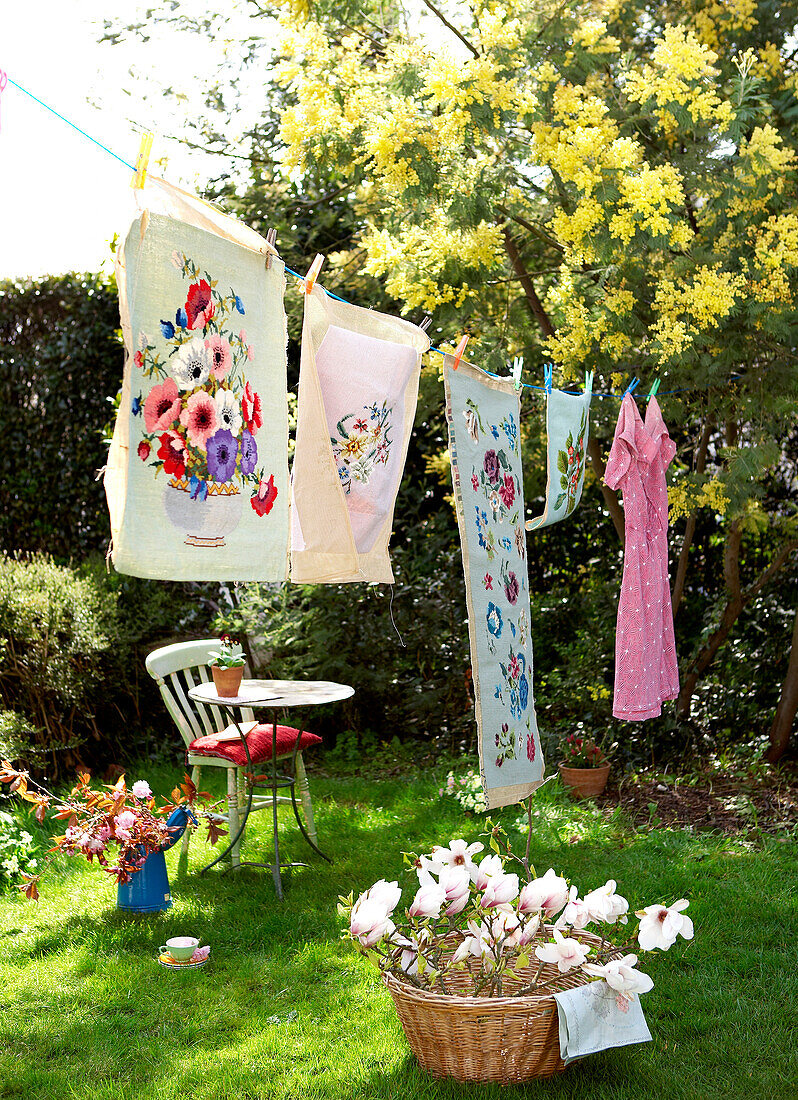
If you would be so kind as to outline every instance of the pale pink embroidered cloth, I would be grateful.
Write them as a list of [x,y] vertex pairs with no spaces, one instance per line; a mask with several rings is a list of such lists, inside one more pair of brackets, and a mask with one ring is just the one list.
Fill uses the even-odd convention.
[[665,473],[676,452],[675,444],[671,441],[655,397],[649,401],[644,424],[634,400],[628,393],[623,399],[604,479],[609,488],[622,489],[625,518],[625,547],[623,576],[617,617],[615,683],[613,715],[634,722],[660,715],[662,701],[677,698],[679,687],[668,568],[668,505]]

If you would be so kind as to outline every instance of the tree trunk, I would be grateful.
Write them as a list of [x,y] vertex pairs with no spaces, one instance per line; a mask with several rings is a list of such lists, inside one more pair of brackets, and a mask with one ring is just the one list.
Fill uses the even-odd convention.
[[[689,560],[689,553],[695,534],[698,517],[694,514],[689,516],[687,520],[673,587],[672,600],[672,611],[675,618],[683,597]],[[708,417],[704,425],[695,458],[694,471],[699,474],[703,473],[705,469],[708,446],[713,424],[712,418]]]
[[604,482],[605,464],[601,454],[601,448],[599,442],[594,436],[590,435],[588,439],[587,451],[605,503],[611,517],[622,546],[625,546],[625,526],[624,513],[616,492],[608,487]]
[[798,607],[795,616],[788,669],[781,692],[773,723],[769,735],[770,746],[765,758],[772,763],[777,762],[786,751],[795,717],[798,712]]
[[798,548],[798,538],[785,544],[770,564],[746,590],[741,590],[739,574],[739,560],[742,529],[740,520],[734,520],[727,533],[724,557],[724,574],[729,597],[718,626],[690,665],[684,678],[677,702],[677,711],[681,718],[689,718],[692,698],[699,679],[709,666],[728,637],[735,622],[744,608],[779,571],[793,552]]
[[522,260],[517,247],[508,228],[504,226],[503,232],[507,254],[524,292],[530,311],[546,337],[555,335],[555,330],[537,294],[532,280]]

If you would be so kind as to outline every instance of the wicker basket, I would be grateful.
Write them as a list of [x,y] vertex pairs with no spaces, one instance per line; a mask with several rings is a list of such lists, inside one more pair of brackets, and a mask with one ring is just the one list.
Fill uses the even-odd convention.
[[[391,995],[412,1051],[421,1066],[436,1078],[450,1076],[461,1082],[477,1081],[513,1084],[562,1072],[566,1066],[560,1056],[558,1013],[553,993],[584,984],[588,979],[580,972],[564,974],[543,994],[496,997],[459,995],[458,991],[468,989],[471,983],[467,971],[456,971],[446,978],[447,986],[456,992],[450,996],[421,990],[385,972],[383,979]],[[505,978],[503,984],[508,993],[531,983],[539,967],[535,965],[517,969],[518,979]],[[572,936],[596,948],[601,942],[598,937],[586,932],[570,932]],[[555,966],[546,964],[541,973],[540,982],[549,981],[559,974]]]

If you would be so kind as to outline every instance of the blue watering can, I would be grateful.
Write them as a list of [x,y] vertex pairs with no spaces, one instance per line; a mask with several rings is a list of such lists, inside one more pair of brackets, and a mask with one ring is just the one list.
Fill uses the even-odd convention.
[[128,883],[118,885],[117,900],[117,908],[138,913],[158,912],[172,907],[171,895],[164,855],[164,851],[172,847],[182,836],[190,821],[196,826],[198,822],[192,811],[184,806],[178,806],[165,822],[170,831],[170,836],[159,851],[150,853],[142,867],[134,873]]

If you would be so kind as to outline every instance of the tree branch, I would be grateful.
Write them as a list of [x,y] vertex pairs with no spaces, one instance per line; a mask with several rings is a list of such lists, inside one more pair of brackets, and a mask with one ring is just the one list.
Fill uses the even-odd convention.
[[625,546],[625,524],[624,513],[618,498],[617,493],[604,483],[605,464],[602,457],[600,444],[593,435],[589,435],[587,446],[587,452],[590,459],[592,468],[598,480],[599,487],[621,543],[622,547]]
[[555,239],[548,235],[543,229],[528,221],[519,215],[514,214],[502,205],[498,205],[496,209],[507,217],[514,221],[561,254],[563,254],[564,250]]
[[459,30],[450,23],[439,9],[429,0],[422,0],[425,5],[441,22],[451,32],[467,47],[474,57],[479,58],[480,54],[478,50],[473,45]]
[[536,292],[531,278],[522,260],[517,247],[506,225],[503,232],[507,254],[523,288],[528,305],[533,316],[538,323],[544,336],[555,336],[555,330]]
[[[697,513],[693,512],[687,520],[674,582],[672,598],[672,613],[675,618],[683,597],[689,559],[689,554],[695,534],[697,523]],[[699,474],[703,474],[705,467],[709,441],[713,425],[713,417],[708,417],[704,425],[695,458],[694,471]]]

